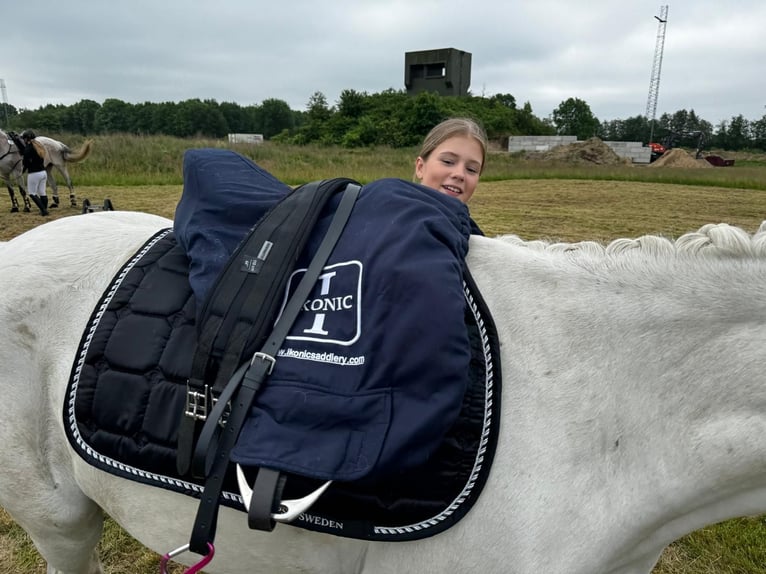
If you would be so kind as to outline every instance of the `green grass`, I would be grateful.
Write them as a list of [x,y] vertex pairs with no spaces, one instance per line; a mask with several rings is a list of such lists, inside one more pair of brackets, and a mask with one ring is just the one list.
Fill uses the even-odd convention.
[[[183,139],[160,136],[111,135],[94,137],[92,154],[87,160],[68,169],[79,186],[181,185],[183,180],[182,165],[183,154],[187,149],[208,147],[234,150],[252,159],[281,180],[291,185],[298,185],[309,181],[331,177],[350,177],[364,183],[385,177],[412,179],[417,148],[388,148],[348,149],[335,147],[299,146],[265,143],[261,145],[231,144],[224,140],[204,139]],[[685,169],[678,168],[648,169],[644,166],[590,166],[556,165],[535,161],[527,161],[520,155],[494,150],[489,155],[482,181],[499,181],[513,179],[565,179],[612,180],[766,190],[766,154],[743,153],[733,168]],[[73,149],[79,148],[85,138],[68,134],[52,136],[65,142]],[[739,155],[725,153],[726,158]]]

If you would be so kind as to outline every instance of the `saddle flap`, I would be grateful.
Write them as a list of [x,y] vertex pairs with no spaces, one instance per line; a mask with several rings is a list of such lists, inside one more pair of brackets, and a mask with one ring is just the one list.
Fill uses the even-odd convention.
[[[259,406],[254,408],[242,432],[244,436],[258,436],[262,439],[240,441],[232,452],[231,460],[244,465],[275,468],[326,480],[352,480],[369,472],[378,459],[391,424],[392,410],[391,389],[386,389],[346,395],[297,382],[271,380],[263,389],[259,398]],[[292,453],[283,451],[285,445],[300,445],[300,450]]]

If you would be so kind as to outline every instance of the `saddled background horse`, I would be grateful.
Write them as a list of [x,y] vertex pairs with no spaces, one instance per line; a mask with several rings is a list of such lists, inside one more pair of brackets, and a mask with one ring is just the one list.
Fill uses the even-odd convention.
[[[57,183],[53,174],[54,169],[62,175],[69,190],[70,205],[76,207],[77,203],[73,185],[67,167],[67,163],[76,163],[84,160],[90,155],[92,148],[92,140],[86,140],[78,150],[73,151],[65,144],[55,139],[44,136],[39,136],[35,139],[45,148],[45,162],[48,181],[52,191],[51,201],[53,206],[58,206],[60,202]],[[11,183],[15,181],[19,189],[24,205],[24,211],[30,211],[30,205],[23,185],[21,156],[13,143],[9,139],[6,133],[0,130],[0,169],[0,175],[6,184],[12,202],[12,211],[19,211],[19,206]]]
[[12,205],[11,212],[18,212],[20,207],[13,188],[14,184],[18,187],[22,200],[24,212],[30,212],[30,202],[27,196],[24,186],[24,181],[22,173],[23,168],[21,155],[16,146],[9,138],[6,133],[0,130],[0,177],[6,185]]
[[[496,321],[500,342],[504,387],[498,448],[486,488],[469,514],[446,532],[415,542],[386,543],[344,539],[281,525],[272,533],[248,531],[243,513],[221,508],[215,558],[204,570],[231,574],[258,572],[368,573],[431,572],[613,574],[647,574],[667,544],[692,531],[724,519],[766,513],[766,385],[762,382],[766,354],[766,231],[750,235],[738,228],[714,224],[673,242],[657,237],[618,240],[605,247],[595,243],[565,244],[526,243],[517,237],[471,237],[468,265]],[[197,505],[191,498],[109,475],[85,463],[70,447],[63,430],[62,404],[78,340],[97,300],[121,264],[156,230],[172,225],[170,220],[142,213],[104,212],[58,220],[36,228],[0,246],[0,331],[0,385],[5,407],[0,422],[0,503],[30,535],[54,574],[95,574],[102,571],[94,548],[101,534],[103,510],[145,545],[163,554],[187,541]],[[56,266],[32,256],[43,242]],[[195,562],[194,555],[181,555],[179,562]]]

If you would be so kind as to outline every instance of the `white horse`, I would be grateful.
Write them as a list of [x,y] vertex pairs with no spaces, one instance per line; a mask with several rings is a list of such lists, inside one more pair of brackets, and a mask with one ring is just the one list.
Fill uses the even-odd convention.
[[[618,241],[605,248],[595,244],[528,244],[513,236],[502,239],[471,237],[468,264],[497,323],[504,379],[499,443],[488,481],[473,510],[446,532],[415,542],[371,542],[335,537],[279,524],[272,534],[247,530],[244,514],[222,507],[216,540],[216,556],[204,571],[237,574],[258,572],[349,573],[453,572],[491,574],[647,574],[667,544],[692,531],[727,518],[766,513],[766,232],[752,235],[722,224],[706,227],[675,242],[651,237]],[[102,509],[145,545],[162,554],[187,542],[198,503],[189,497],[113,476],[89,465],[70,449],[63,426],[62,405],[77,343],[94,305],[118,268],[155,230],[172,225],[168,219],[141,213],[103,212],[57,220],[31,230],[4,245],[0,265],[0,389],[3,405],[0,427],[0,503],[29,534],[47,562],[49,574],[97,574],[102,571],[95,549],[102,530]],[[32,256],[43,243],[53,250],[45,261]],[[199,557],[183,553],[176,559],[189,565]]]
[[21,155],[16,146],[4,131],[0,130],[0,177],[6,185],[12,204],[11,212],[19,212],[19,204],[14,192],[13,185],[15,183],[19,190],[23,203],[23,209],[26,213],[30,211],[30,202],[25,191],[22,174],[23,168]]

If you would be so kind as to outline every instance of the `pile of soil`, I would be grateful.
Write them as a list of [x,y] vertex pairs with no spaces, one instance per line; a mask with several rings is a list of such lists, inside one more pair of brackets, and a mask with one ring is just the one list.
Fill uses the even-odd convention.
[[691,168],[712,168],[713,166],[704,159],[696,159],[686,151],[680,148],[674,148],[666,152],[655,161],[650,164],[649,167],[668,167]]
[[630,160],[619,156],[599,138],[595,137],[587,140],[574,142],[570,144],[557,146],[545,152],[538,152],[527,154],[527,159],[534,159],[558,163],[581,165],[614,165],[631,164]]

